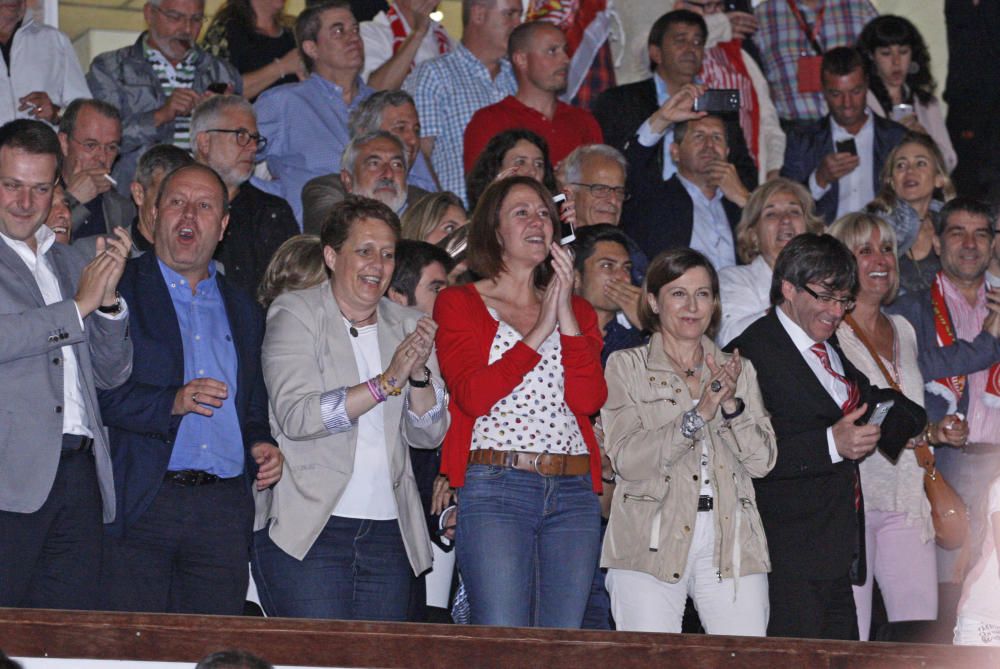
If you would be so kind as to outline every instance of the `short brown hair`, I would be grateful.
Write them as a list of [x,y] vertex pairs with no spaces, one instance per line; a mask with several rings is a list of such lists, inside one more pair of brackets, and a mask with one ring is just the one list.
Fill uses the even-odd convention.
[[[525,186],[533,190],[548,207],[553,226],[559,222],[559,213],[552,201],[552,195],[545,186],[532,178],[524,176],[514,176],[492,183],[481,196],[469,224],[468,253],[468,268],[485,279],[493,279],[507,270],[503,260],[503,246],[498,234],[501,207],[510,192],[517,186]],[[539,288],[547,283],[551,270],[550,261],[546,260],[535,270],[535,283]]]
[[714,303],[713,314],[706,332],[707,336],[714,338],[721,316],[721,308],[719,294],[719,281],[717,272],[709,259],[701,253],[690,248],[675,248],[661,252],[649,265],[643,285],[643,296],[640,301],[638,314],[642,328],[647,331],[656,332],[660,331],[659,316],[653,310],[646,295],[652,295],[656,299],[661,289],[666,285],[676,280],[693,268],[703,267],[709,275]]
[[388,206],[381,202],[370,198],[348,195],[345,199],[335,204],[331,209],[322,226],[320,237],[322,247],[330,247],[338,253],[349,236],[354,223],[364,219],[374,219],[383,221],[391,228],[398,240],[401,233],[399,218]]

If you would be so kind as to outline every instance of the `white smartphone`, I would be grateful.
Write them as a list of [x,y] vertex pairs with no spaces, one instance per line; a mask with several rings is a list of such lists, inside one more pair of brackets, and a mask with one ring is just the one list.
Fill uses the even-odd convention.
[[891,115],[892,121],[900,122],[906,117],[914,114],[914,106],[910,104],[901,103],[903,104],[897,104],[892,107]]
[[879,402],[867,422],[868,425],[881,426],[890,410],[894,405],[894,400],[890,400],[883,402]]
[[[561,246],[565,246],[575,241],[575,230],[572,224],[559,220],[559,242]],[[557,209],[561,214],[561,204],[567,200],[565,193],[559,193],[553,196],[553,201]]]

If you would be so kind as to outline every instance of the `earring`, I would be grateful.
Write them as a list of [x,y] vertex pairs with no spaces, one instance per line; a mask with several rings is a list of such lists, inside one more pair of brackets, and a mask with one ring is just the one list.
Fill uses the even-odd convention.
[[911,61],[908,67],[908,75],[916,75],[920,70],[920,65],[915,61]]

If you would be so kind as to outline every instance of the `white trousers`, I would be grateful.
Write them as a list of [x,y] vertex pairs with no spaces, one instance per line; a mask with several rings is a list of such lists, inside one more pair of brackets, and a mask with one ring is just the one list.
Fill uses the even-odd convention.
[[754,574],[740,577],[737,587],[733,579],[719,579],[714,559],[715,533],[715,510],[697,514],[692,541],[684,571],[678,583],[667,583],[645,572],[609,568],[606,579],[606,587],[610,594],[612,615],[618,630],[680,633],[687,596],[692,598],[706,632],[712,634],[765,637],[769,615],[768,583],[766,574]]

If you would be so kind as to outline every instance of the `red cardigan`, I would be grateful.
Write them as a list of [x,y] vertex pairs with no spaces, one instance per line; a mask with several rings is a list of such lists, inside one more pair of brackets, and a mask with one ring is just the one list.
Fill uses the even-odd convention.
[[[449,409],[451,421],[442,450],[441,471],[454,487],[462,487],[468,461],[474,422],[480,416],[486,415],[499,400],[507,396],[522,382],[524,375],[536,366],[542,357],[520,340],[492,364],[488,364],[489,354],[499,323],[490,315],[474,284],[448,288],[440,293],[435,302],[434,319],[438,325],[436,341],[438,363],[450,395]],[[603,344],[594,310],[584,299],[574,296],[572,306],[583,336],[561,336],[562,358],[565,380],[565,402],[575,416],[588,449],[595,492],[601,492],[601,469],[600,456],[590,419],[605,404],[607,388],[600,360]]]

